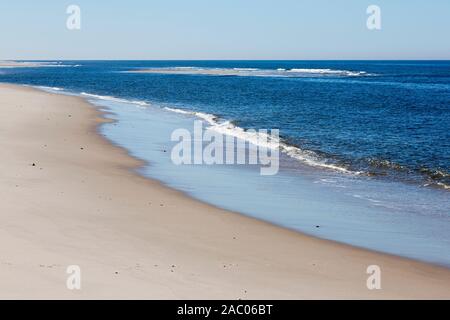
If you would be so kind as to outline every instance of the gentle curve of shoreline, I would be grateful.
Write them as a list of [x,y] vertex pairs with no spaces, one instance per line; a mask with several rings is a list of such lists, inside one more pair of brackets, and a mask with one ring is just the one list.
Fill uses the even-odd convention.
[[[352,247],[303,235],[250,218],[219,209],[192,199],[155,181],[140,177],[132,171],[142,163],[130,157],[124,149],[112,145],[97,133],[97,124],[102,121],[101,113],[81,98],[45,93],[34,89],[2,84],[0,88],[0,146],[3,150],[0,191],[6,200],[0,206],[2,253],[0,257],[0,298],[186,298],[218,298],[237,299],[280,298],[294,299],[325,298],[450,298],[450,270],[436,266]],[[67,266],[75,264],[82,268],[82,291],[69,291],[65,286]],[[375,264],[382,269],[382,290],[368,290],[366,286],[366,267]]]

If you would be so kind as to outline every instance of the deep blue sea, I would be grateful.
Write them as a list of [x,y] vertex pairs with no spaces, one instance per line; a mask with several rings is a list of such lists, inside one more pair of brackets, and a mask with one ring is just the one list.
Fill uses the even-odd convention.
[[[149,162],[140,172],[206,202],[309,234],[363,247],[450,266],[450,61],[52,61],[39,68],[16,68],[0,69],[0,82],[17,83],[41,87],[49,91],[80,95],[107,111],[117,122],[104,125],[98,130],[113,142],[126,148],[131,154]],[[170,133],[177,128],[192,128],[193,119],[206,119],[212,127],[229,123],[229,130],[279,129],[283,144],[283,153],[280,172],[275,176],[260,177],[258,169],[249,166],[175,166],[170,160],[170,154],[162,151],[171,148]],[[135,72],[144,69],[153,71],[149,73]]]

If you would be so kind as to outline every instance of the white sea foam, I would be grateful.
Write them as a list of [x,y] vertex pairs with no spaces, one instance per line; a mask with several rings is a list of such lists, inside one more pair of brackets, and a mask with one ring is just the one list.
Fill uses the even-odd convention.
[[164,107],[164,109],[169,111],[182,114],[191,115],[195,116],[201,119],[206,121],[208,123],[213,126],[218,124],[217,120],[216,122],[217,117],[213,115],[205,113],[200,112],[188,111],[180,109],[167,107]]
[[450,189],[450,186],[445,184],[446,183],[438,182],[435,184],[442,188],[447,190]]
[[[209,129],[213,130],[222,134],[232,136],[236,138],[250,143],[254,145],[267,148],[273,150],[278,150],[291,157],[308,165],[316,167],[320,167],[345,173],[360,174],[360,172],[354,172],[340,166],[328,163],[320,158],[317,154],[312,151],[304,150],[295,146],[290,145],[284,142],[280,139],[276,139],[269,134],[256,131],[246,130],[233,124],[229,121],[222,121],[216,116],[211,114],[200,112],[183,110],[178,108],[164,107],[165,110],[177,113],[196,117],[203,120],[209,124]],[[94,99],[137,105],[141,107],[146,107],[150,105],[149,103],[137,100],[130,100],[108,96],[99,95],[81,92],[81,96]],[[64,89],[56,87],[52,87],[39,86],[36,87],[48,91],[63,91]]]
[[282,68],[272,69],[244,68],[208,68],[196,67],[190,66],[192,67],[178,67],[156,68],[152,68],[130,71],[127,72],[141,72],[167,74],[185,74],[200,75],[223,76],[246,76],[269,77],[297,77],[320,76],[337,76],[346,77],[369,76],[373,75],[363,71],[353,71],[349,70],[327,69],[301,68],[287,69]]
[[150,104],[144,101],[136,100],[130,100],[108,96],[99,95],[82,92],[79,94],[68,91],[65,91],[65,89],[59,87],[39,86],[29,86],[32,87],[36,88],[52,93],[63,93],[67,95],[73,95],[78,96],[80,95],[84,97],[99,100],[111,101],[114,102],[130,104],[136,105],[142,108],[147,108]]
[[82,65],[78,64],[73,65],[65,64],[61,63],[63,62],[51,62],[29,61],[8,61],[6,64],[1,66],[0,68],[6,68],[10,69],[19,68],[27,68],[48,67],[79,67]]
[[249,142],[255,145],[266,147],[273,150],[277,149],[278,145],[278,141],[273,141],[273,139],[270,135],[259,132],[246,131],[240,127],[236,126],[229,121],[219,121],[218,117],[210,114],[200,112],[188,111],[180,109],[174,108],[166,107],[163,109],[170,111],[183,114],[194,116],[206,121],[211,127],[207,128],[223,134],[235,137],[242,140]]
[[115,102],[132,104],[137,105],[144,107],[148,106],[150,105],[146,102],[137,100],[130,100],[119,98],[118,98],[111,96],[105,96],[93,94],[85,93],[87,92],[82,92],[81,95],[86,97],[103,100]]
[[[32,67],[79,67],[82,65],[78,64],[72,65],[68,64],[64,64],[63,62],[30,62]],[[25,63],[27,63],[26,61]]]
[[49,93],[57,93],[61,94],[62,93],[68,95],[74,95],[69,92],[65,92],[65,91],[63,88],[57,87],[41,86],[25,85],[23,86],[35,88],[41,90],[42,90]]
[[344,70],[324,69],[291,69],[286,71],[291,73],[310,74],[315,74],[334,75],[357,76],[363,75],[367,75],[368,74],[364,71],[352,71]]
[[52,64],[41,64],[43,65],[39,65],[39,67],[79,67],[82,65],[66,65],[60,64],[56,65]]
[[63,91],[64,89],[57,87],[40,86],[39,86],[37,86],[35,87],[43,90],[52,92],[55,91]]
[[188,67],[170,67],[167,69],[187,69],[185,70],[194,69],[200,69],[202,68],[194,67],[186,66]]
[[257,71],[262,69],[252,68],[233,68],[233,70],[240,71]]
[[320,167],[349,174],[360,174],[360,172],[355,172],[339,166],[328,163],[320,158],[317,154],[312,151],[304,150],[295,146],[290,145],[284,142],[280,139],[275,140],[270,134],[267,134],[256,131],[248,131],[235,125],[229,121],[221,121],[217,116],[200,112],[191,111],[175,108],[166,107],[163,109],[173,112],[197,117],[205,121],[211,126],[208,128],[217,132],[237,138],[258,146],[267,148],[273,150],[279,150],[290,157],[308,165],[316,167]]

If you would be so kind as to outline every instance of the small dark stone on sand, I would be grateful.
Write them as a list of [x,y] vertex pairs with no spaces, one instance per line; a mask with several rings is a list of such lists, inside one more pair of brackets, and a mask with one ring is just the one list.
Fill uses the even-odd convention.
[[31,165],[34,167],[37,165],[34,163]]

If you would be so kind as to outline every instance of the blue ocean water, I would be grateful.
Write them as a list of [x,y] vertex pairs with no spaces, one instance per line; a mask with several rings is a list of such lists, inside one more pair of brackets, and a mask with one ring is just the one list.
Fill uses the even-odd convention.
[[[139,171],[206,202],[310,234],[355,245],[450,266],[450,97],[450,61],[64,61],[44,67],[0,69],[0,82],[17,83],[44,87],[48,90],[82,95],[100,107],[110,111],[118,123],[103,125],[100,132],[150,164]],[[162,151],[171,149],[170,134],[176,128],[192,128],[193,120],[199,117],[220,125],[229,120],[232,129],[279,129],[285,147],[279,175],[262,177],[256,168],[245,166],[176,166],[170,161],[170,154]],[[151,73],[133,72],[148,69]]]

